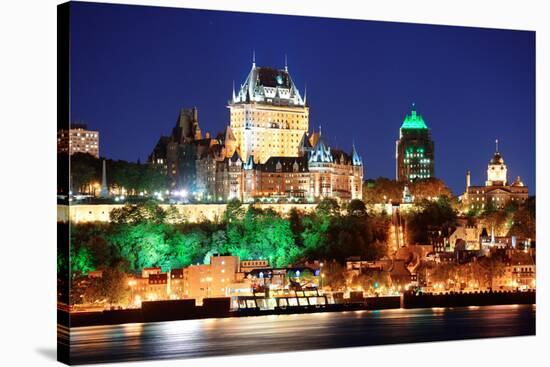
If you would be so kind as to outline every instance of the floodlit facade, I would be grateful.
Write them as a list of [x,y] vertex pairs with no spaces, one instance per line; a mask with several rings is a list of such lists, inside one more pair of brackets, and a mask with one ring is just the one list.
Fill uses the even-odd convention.
[[228,286],[236,281],[236,276],[239,271],[239,257],[235,256],[212,256],[210,259],[210,264],[192,265],[183,269],[183,298],[194,298],[201,302],[203,298],[216,297],[226,297],[229,293]]
[[286,66],[282,69],[267,67],[258,67],[253,59],[252,67],[246,79],[239,89],[237,93],[233,89],[233,95],[228,106],[230,113],[230,127],[234,135],[235,145],[228,150],[229,157],[233,154],[232,150],[238,148],[243,161],[248,161],[249,157],[253,157],[255,163],[264,163],[271,157],[294,157],[298,155],[299,145],[302,138],[309,130],[309,108],[292,79]]
[[226,147],[216,145],[197,160],[197,190],[204,199],[215,201],[224,201],[236,199],[246,202],[310,203],[329,197],[344,201],[362,198],[363,162],[353,145],[350,153],[328,147],[320,133],[304,135],[299,147],[299,155],[289,157],[272,156],[264,163],[255,163],[253,156],[249,156],[248,161],[244,161],[236,150],[228,159],[224,154]]
[[196,109],[183,109],[171,136],[161,138],[148,159],[151,164],[159,165],[171,179],[173,188],[187,192],[195,200],[205,202],[225,202],[235,199],[247,202],[284,203],[314,203],[326,197],[331,197],[343,201],[362,198],[363,162],[354,145],[349,152],[329,147],[321,131],[309,133],[309,107],[294,83],[286,65],[283,69],[257,66],[253,59],[252,67],[243,84],[233,93],[228,105],[230,112],[230,125],[213,139],[208,132],[202,137]]
[[434,177],[434,143],[431,137],[431,132],[421,115],[417,114],[415,104],[413,103],[411,112],[406,116],[400,129],[400,138],[396,142],[396,179],[399,181],[410,182]]

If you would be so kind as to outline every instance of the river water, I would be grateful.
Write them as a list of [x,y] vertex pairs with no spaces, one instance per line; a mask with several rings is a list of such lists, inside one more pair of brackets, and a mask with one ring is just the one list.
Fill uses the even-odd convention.
[[528,335],[535,335],[535,324],[536,306],[532,305],[495,306],[416,309],[400,309],[376,311],[353,311],[345,312],[194,320],[71,328],[71,363],[113,362],[150,359],[183,358],[206,356],[273,352],[417,342]]

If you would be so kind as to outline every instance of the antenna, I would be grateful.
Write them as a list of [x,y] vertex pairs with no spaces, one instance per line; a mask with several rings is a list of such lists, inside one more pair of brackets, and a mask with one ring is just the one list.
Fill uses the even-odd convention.
[[285,52],[285,71],[289,72],[288,71],[288,66],[287,59],[287,55]]
[[253,54],[252,65],[254,68],[256,65],[256,63],[255,50],[253,50]]
[[498,153],[499,152],[498,143],[498,139],[495,140],[496,148],[496,152]]

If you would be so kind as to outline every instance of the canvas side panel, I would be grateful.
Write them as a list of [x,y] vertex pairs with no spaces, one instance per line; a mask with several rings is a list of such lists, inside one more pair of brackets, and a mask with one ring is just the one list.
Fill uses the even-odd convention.
[[[70,277],[69,226],[69,192],[70,188],[69,177],[69,158],[68,153],[60,153],[58,145],[57,163],[57,292],[57,360],[70,365],[70,335],[69,331]],[[69,131],[70,112],[70,3],[65,3],[57,6],[57,120],[58,144],[60,144],[59,135],[61,130]]]

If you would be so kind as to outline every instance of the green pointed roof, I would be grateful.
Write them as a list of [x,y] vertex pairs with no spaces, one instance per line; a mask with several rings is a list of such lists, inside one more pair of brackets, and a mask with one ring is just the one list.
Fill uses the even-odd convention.
[[413,102],[412,107],[411,113],[410,115],[406,115],[402,125],[400,129],[428,129],[428,128],[421,115],[418,115],[416,111],[415,105]]

